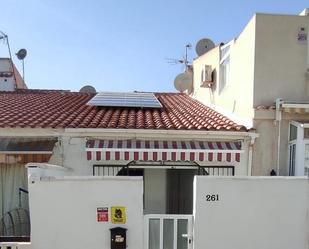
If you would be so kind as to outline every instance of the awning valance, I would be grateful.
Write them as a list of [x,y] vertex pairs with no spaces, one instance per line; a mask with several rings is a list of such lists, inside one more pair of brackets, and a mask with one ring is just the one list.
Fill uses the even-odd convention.
[[88,140],[86,146],[87,160],[94,161],[175,161],[199,161],[222,162],[240,162],[240,153],[242,153],[241,146],[241,142],[237,141],[219,142],[195,141],[170,141],[136,140]]

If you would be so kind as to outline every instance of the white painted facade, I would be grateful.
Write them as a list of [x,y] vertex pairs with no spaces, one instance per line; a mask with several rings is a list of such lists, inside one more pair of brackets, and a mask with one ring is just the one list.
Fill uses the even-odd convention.
[[[305,120],[309,121],[309,115],[304,109],[282,114],[282,119],[279,125],[274,109],[268,106],[275,106],[276,99],[280,98],[284,101],[306,102],[309,98],[309,52],[308,39],[309,15],[282,15],[257,13],[252,18],[238,37],[225,45],[216,47],[205,54],[195,59],[193,63],[194,77],[194,90],[191,96],[210,106],[234,120],[254,129],[260,135],[253,148],[252,175],[269,175],[272,168],[280,175],[289,175],[288,140],[288,129],[290,121]],[[210,88],[201,87],[201,73],[206,65],[212,65],[214,85]],[[223,86],[222,74],[223,72],[220,63],[223,51],[228,47],[229,65],[228,82]]]
[[[247,249],[289,249],[293,248],[302,249],[307,249],[309,246],[309,184],[308,179],[304,178],[280,177],[246,177],[248,178],[236,177],[232,178],[226,177],[208,177],[198,176],[195,178],[194,193],[194,225],[193,240],[195,249],[205,248],[220,249],[230,248]],[[214,195],[213,200],[207,198],[207,195]]]
[[27,87],[23,79],[11,59],[7,58],[0,58],[0,91],[14,91],[16,88],[21,89],[26,89]]
[[[85,149],[86,137],[78,137],[73,132],[70,136],[64,135],[61,139],[61,146],[54,150],[62,153],[56,153],[51,157],[50,163],[65,166],[63,167],[73,168],[71,175],[93,175],[93,164],[108,165],[120,165],[125,166],[128,162],[114,161],[110,161],[105,163],[88,161],[86,159]],[[146,167],[144,171],[145,197],[145,213],[166,213],[167,197],[167,184],[166,169],[155,166],[156,167]],[[241,156],[241,163],[235,164],[235,175],[248,175],[248,156],[249,158],[248,150],[250,141],[244,138],[243,148],[245,152]],[[226,165],[226,163],[209,163],[206,162],[201,165]],[[154,135],[148,137],[147,139],[157,139],[161,135],[155,136],[156,132],[153,132]],[[135,134],[134,138],[145,138],[143,135]],[[169,136],[172,141],[177,135],[170,134]],[[186,135],[186,139],[191,140],[189,132]],[[162,139],[166,139],[167,135],[162,134]],[[199,135],[199,139],[208,139],[207,136],[203,138]],[[130,138],[131,137],[127,132],[126,137]],[[104,133],[99,137],[108,137],[106,136],[102,136]]]
[[[221,107],[224,112],[233,113],[243,119],[247,119],[253,117],[253,102],[254,56],[255,21],[256,17],[252,18],[238,38],[225,45],[226,47],[230,46],[230,74],[229,83],[224,88],[220,87],[220,46],[217,46],[205,54],[197,58],[193,61],[194,79],[194,86],[193,97],[210,106],[215,107]],[[213,77],[214,83],[212,87],[210,88],[201,87],[201,75],[206,65],[210,65],[214,72]],[[241,91],[237,90],[241,88]]]
[[[235,175],[242,176],[250,175],[250,152],[252,147],[249,145],[255,141],[256,133],[244,132],[190,131],[154,131],[146,130],[94,129],[45,129],[10,128],[1,130],[0,134],[10,137],[47,137],[49,136],[58,137],[58,141],[55,146],[52,157],[48,163],[62,166],[68,170],[66,174],[74,176],[93,176],[93,165],[121,166],[125,166],[128,162],[116,161],[108,161],[104,162],[88,161],[86,157],[86,140],[90,138],[103,139],[130,139],[153,140],[191,140],[220,141],[241,141],[243,153],[240,154],[240,162],[231,165],[235,167]],[[167,171],[171,168],[148,165],[144,167],[144,190],[145,188],[144,212],[148,214],[165,214],[167,211],[168,195],[168,182]],[[202,162],[201,166],[223,166],[232,164],[226,162]]]

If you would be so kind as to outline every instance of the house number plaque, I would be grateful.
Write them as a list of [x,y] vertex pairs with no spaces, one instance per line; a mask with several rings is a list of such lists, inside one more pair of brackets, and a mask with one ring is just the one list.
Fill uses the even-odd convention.
[[219,201],[219,195],[217,194],[207,194],[206,197],[206,201],[208,202],[212,202]]

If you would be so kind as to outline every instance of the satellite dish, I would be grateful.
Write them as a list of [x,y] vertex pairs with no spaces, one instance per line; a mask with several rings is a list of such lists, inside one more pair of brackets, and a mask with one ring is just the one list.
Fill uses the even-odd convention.
[[23,60],[26,56],[27,54],[27,50],[25,49],[20,49],[16,54],[16,55],[19,60]]
[[96,90],[93,86],[87,85],[83,87],[79,90],[79,92],[84,93],[96,93]]
[[200,40],[199,40],[197,44],[196,45],[196,54],[197,52],[198,56],[200,56],[204,54],[210,50],[215,47],[215,45],[213,41],[207,38],[205,38]]
[[176,77],[174,81],[174,85],[177,90],[181,92],[183,92],[189,89],[192,84],[193,80],[193,76],[192,73],[188,72],[184,72],[186,73],[182,73],[177,76]]

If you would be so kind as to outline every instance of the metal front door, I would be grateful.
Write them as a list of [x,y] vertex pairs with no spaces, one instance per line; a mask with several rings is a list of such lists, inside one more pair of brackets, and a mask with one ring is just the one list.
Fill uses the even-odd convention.
[[192,249],[193,240],[192,236],[193,232],[192,223],[192,215],[167,215],[163,214],[161,215],[145,215],[144,238],[144,248],[149,249]]

